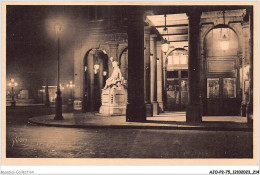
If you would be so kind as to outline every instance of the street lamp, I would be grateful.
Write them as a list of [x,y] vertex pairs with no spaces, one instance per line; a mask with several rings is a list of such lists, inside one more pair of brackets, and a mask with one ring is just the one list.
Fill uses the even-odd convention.
[[61,30],[61,25],[57,24],[54,27],[56,33],[57,39],[57,53],[58,51],[57,56],[57,90],[56,95],[57,93],[56,102],[56,111],[55,115],[54,120],[62,120],[64,119],[62,115],[62,101],[60,87],[60,63],[59,46],[59,34]]
[[68,89],[69,87],[70,89],[71,95],[70,93],[71,96],[70,97],[69,104],[72,105],[73,103],[74,98],[73,95],[73,89],[75,86],[76,85],[71,82],[73,81],[70,81],[70,83],[66,85]]
[[18,83],[16,82],[15,81],[12,77],[11,80],[8,85],[11,87],[11,99],[12,97],[11,102],[11,106],[14,106],[12,107],[16,106],[16,102],[14,98],[14,87],[18,86]]

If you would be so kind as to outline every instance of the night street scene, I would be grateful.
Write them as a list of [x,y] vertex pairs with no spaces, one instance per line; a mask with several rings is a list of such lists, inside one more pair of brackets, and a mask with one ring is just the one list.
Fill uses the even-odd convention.
[[6,98],[6,106],[2,105],[2,111],[6,109],[6,116],[1,115],[6,125],[5,150],[2,154],[7,160],[13,158],[71,158],[118,158],[159,159],[189,159],[193,158],[200,159],[254,160],[259,156],[255,155],[258,138],[253,137],[257,128],[255,110],[257,100],[253,95],[253,75],[254,45],[255,41],[254,34],[254,5],[153,5],[20,5],[6,5],[6,83],[2,77],[2,86],[6,86],[6,94],[2,93],[2,98]]

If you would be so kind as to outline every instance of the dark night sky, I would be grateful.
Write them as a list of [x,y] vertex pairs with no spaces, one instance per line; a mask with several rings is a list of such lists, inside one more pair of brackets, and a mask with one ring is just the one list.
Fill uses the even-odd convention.
[[61,34],[60,45],[61,73],[61,82],[72,80],[73,76],[73,53],[74,39],[76,35],[75,29],[78,27],[78,20],[84,20],[86,8],[86,6],[11,6],[7,6],[7,47],[6,54],[7,82],[11,76],[16,78],[20,85],[25,87],[32,86],[43,86],[47,75],[49,78],[50,85],[56,85],[57,63],[57,42],[53,25],[56,21],[60,21],[63,33]]

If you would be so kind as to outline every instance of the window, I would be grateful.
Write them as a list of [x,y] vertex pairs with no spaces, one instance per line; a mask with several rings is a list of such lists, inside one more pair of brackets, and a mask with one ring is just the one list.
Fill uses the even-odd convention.
[[187,50],[183,49],[182,49],[178,48],[180,49],[176,49],[169,54],[167,58],[168,61],[168,65],[187,65],[188,61],[188,55]]
[[219,98],[219,78],[208,78],[207,81],[207,98],[211,99],[215,98]]
[[188,78],[188,71],[181,71],[181,78]]
[[236,79],[234,78],[223,78],[223,94],[225,98],[236,98]]
[[178,78],[178,71],[167,71],[167,78]]

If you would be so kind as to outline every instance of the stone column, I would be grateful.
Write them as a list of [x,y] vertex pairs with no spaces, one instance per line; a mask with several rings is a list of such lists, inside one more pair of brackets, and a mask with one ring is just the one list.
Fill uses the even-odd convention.
[[163,58],[161,48],[161,42],[158,41],[157,44],[157,59],[158,57],[157,64],[157,100],[159,107],[158,112],[160,113],[164,111],[163,96],[163,88],[164,90],[163,85]]
[[88,61],[89,77],[90,79],[89,84],[90,90],[88,95],[89,95],[87,103],[88,106],[89,104],[89,107],[90,111],[94,111],[94,62],[95,58],[94,58],[95,56],[92,50],[89,54],[89,59],[86,61]]
[[[104,81],[103,79],[104,79],[103,73],[104,69],[104,65],[103,62],[104,60],[102,56],[101,60],[99,57],[100,68],[99,69],[99,74],[98,79],[99,77],[99,82],[100,90],[104,88],[104,83],[103,85]],[[98,93],[101,94],[101,91]]]
[[166,90],[167,84],[167,70],[166,59],[166,55],[164,54],[162,54],[163,60],[162,72],[163,76],[163,93],[162,91],[163,95],[163,98],[164,106],[163,110],[165,110],[167,106],[167,88]]
[[157,93],[157,52],[156,39],[157,35],[153,34],[154,35],[150,35],[150,42],[151,56],[151,72],[150,70],[151,76],[151,103],[153,107],[152,106],[153,111],[153,115],[157,115],[159,114],[158,111]]
[[241,116],[245,117],[246,115],[246,106],[248,99],[249,92],[245,89],[246,82],[250,82],[249,81],[247,74],[250,73],[246,71],[248,71],[247,68],[249,65],[249,61],[250,57],[249,52],[249,36],[250,38],[249,24],[248,22],[244,22],[243,27],[242,25],[243,31],[243,44],[242,55],[240,54],[238,58],[239,58],[239,62],[241,58],[241,73],[243,73],[239,75],[242,77],[240,77],[242,85],[242,94],[241,111]]
[[[249,14],[249,25],[250,29],[249,42],[249,57],[250,55],[249,64],[249,78],[250,84],[249,82],[250,87],[249,89],[249,93],[248,98],[249,96],[248,102],[246,108],[246,116],[249,124],[252,125],[253,123],[253,57],[254,53],[253,53],[254,41],[254,37],[253,39],[254,34],[253,25],[257,25],[255,24],[253,24],[254,19],[253,12],[253,8],[251,7],[248,9],[247,10]],[[257,49],[256,46],[254,49]]]
[[189,47],[188,56],[188,63],[189,85],[189,102],[186,113],[186,121],[189,122],[201,122],[202,120],[202,106],[200,100],[200,66],[199,49],[199,45],[200,23],[200,19],[201,13],[199,12],[191,12],[187,14],[189,18],[189,39],[188,43]]
[[144,100],[144,23],[143,16],[142,7],[138,7],[129,7],[128,10],[128,67],[128,101],[126,113],[126,122],[141,122],[146,121],[146,110]]
[[110,54],[108,60],[109,58],[108,63],[108,77],[110,77],[112,73],[113,69],[112,64],[110,60],[110,57],[112,57],[116,60],[118,61],[117,54],[118,47],[118,43],[116,42],[112,42],[108,44],[110,45],[109,46]]
[[151,102],[150,97],[150,86],[151,88],[150,79],[150,37],[151,27],[147,26],[145,26],[144,29],[144,48],[145,46],[144,55],[144,75],[145,78],[144,83],[144,94],[146,109],[146,116],[153,116],[153,111]]

